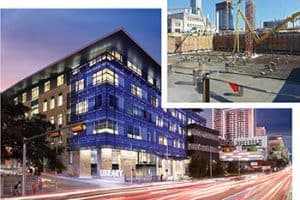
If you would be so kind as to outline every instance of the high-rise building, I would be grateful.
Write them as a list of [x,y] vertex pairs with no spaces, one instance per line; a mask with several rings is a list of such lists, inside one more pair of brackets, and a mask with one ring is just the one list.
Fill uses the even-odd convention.
[[67,57],[54,63],[26,78],[4,91],[3,95],[22,103],[30,108],[29,117],[35,114],[41,113],[61,131],[51,134],[49,139],[54,141],[62,141],[62,145],[66,147],[60,157],[66,169],[64,173],[79,177],[123,176],[128,180],[132,171],[134,176],[176,175],[185,173],[186,148],[185,143],[188,124],[196,124],[205,125],[205,120],[196,113],[189,110],[175,109],[161,109],[161,66],[122,30],[118,30],[71,54]]
[[[273,29],[277,26],[281,24],[284,20],[274,20],[272,21],[264,21],[263,24],[263,28],[266,28]],[[284,29],[288,28],[288,24],[286,24],[282,26],[282,29]]]
[[223,1],[225,2],[217,3],[216,6],[216,28],[217,32],[227,31],[231,31],[234,30],[233,19],[233,8],[232,3],[228,1]]
[[255,136],[266,136],[266,130],[264,126],[257,126],[256,129]]
[[233,144],[234,140],[234,139],[238,138],[253,137],[255,132],[255,114],[254,109],[213,109],[212,118],[212,129],[214,129],[220,132],[220,136],[227,141],[228,144]]
[[190,5],[192,14],[199,14],[197,15],[201,14],[202,0],[190,0]]

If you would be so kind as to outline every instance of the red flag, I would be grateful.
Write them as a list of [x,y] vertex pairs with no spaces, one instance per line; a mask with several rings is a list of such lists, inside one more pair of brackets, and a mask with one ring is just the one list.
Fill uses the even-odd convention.
[[234,93],[235,92],[239,92],[240,88],[240,86],[238,84],[234,83],[229,83],[230,86]]

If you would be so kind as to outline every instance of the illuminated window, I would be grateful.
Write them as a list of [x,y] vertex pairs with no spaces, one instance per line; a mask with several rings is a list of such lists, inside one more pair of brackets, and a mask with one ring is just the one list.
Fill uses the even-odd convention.
[[159,136],[159,140],[158,141],[160,145],[168,146],[167,145],[167,138],[162,136]]
[[50,104],[50,109],[54,109],[55,105],[55,98],[53,97],[51,97]]
[[137,87],[137,86],[132,84],[131,89],[131,93],[136,96],[140,98],[142,98],[142,92],[141,88]]
[[112,53],[117,60],[121,62],[122,62],[122,55],[116,51],[112,51],[114,52]]
[[135,65],[129,61],[127,61],[127,65],[130,69],[136,73],[141,76],[142,74],[141,69],[140,69]]
[[118,84],[118,74],[115,73],[111,70],[107,68],[104,69],[93,74],[93,85],[105,83],[109,83],[117,86]]
[[31,110],[32,114],[38,114],[39,113],[38,108],[38,104],[36,104],[32,106]]
[[54,116],[50,116],[49,120],[51,124],[55,124],[54,120]]
[[48,81],[44,83],[44,92],[46,92],[50,90],[50,81]]
[[27,93],[25,91],[22,95],[22,103],[25,103],[27,100]]
[[64,75],[63,74],[57,77],[57,86],[63,85],[64,83]]
[[163,119],[158,116],[156,116],[156,126],[161,127],[163,127]]
[[174,117],[178,116],[177,115],[176,110],[174,109],[171,110],[171,115]]
[[76,81],[75,85],[76,91],[76,92],[80,91],[84,89],[84,79],[83,79]]
[[169,127],[169,131],[174,132],[176,132],[176,124],[175,124],[171,122],[170,121]]
[[63,123],[63,116],[61,112],[59,115],[58,113],[58,120],[57,118],[58,122],[57,124],[60,125],[64,124]]
[[153,85],[154,83],[154,81],[152,77],[150,76],[148,76],[148,82]]
[[142,139],[141,132],[139,127],[135,127],[130,125],[127,130],[127,136],[130,138],[141,140]]
[[43,105],[43,112],[46,112],[47,110],[47,104],[48,106],[47,100],[44,100]]
[[153,96],[151,96],[151,105],[155,107],[158,107],[158,98],[157,98]]
[[112,120],[98,120],[100,121],[95,121],[94,123],[94,127],[93,132],[94,134],[103,133],[118,134],[118,127],[116,122]]
[[63,95],[61,94],[59,94],[57,104],[57,106],[62,106],[63,104]]
[[86,100],[83,101],[76,104],[76,114],[79,114],[84,113],[88,111],[88,101]]
[[179,124],[178,128],[178,132],[180,135],[184,134],[183,129]]
[[96,59],[92,59],[94,60],[89,61],[89,65],[90,67],[96,64],[97,63]]
[[31,97],[32,95],[32,100],[34,100],[38,98],[39,94],[39,87],[38,86],[34,88],[32,88],[32,94]]

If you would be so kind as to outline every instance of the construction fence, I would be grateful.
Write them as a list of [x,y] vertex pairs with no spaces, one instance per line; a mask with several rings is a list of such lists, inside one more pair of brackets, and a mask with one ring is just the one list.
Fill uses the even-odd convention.
[[[192,36],[188,35],[176,36],[168,36],[168,53],[181,53],[199,51],[204,50],[229,51],[233,50],[235,35],[233,34],[225,34],[227,35],[201,36]],[[293,33],[276,33],[272,34],[269,38],[258,45],[254,44],[254,52],[261,53],[276,53],[291,54],[300,55],[300,33],[297,32]],[[240,34],[240,50],[242,53],[245,49],[245,34]]]

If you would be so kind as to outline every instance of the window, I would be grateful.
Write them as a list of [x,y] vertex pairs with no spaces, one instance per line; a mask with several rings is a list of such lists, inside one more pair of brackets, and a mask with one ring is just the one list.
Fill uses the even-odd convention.
[[167,138],[162,136],[159,136],[159,140],[158,141],[160,145],[168,146],[167,145]]
[[102,97],[100,94],[98,97],[97,95],[94,99],[94,109],[98,109],[102,107]]
[[64,74],[63,74],[57,77],[57,86],[63,85],[64,83]]
[[156,126],[161,127],[163,127],[163,119],[161,117],[157,116],[156,117]]
[[84,113],[88,111],[88,102],[89,101],[85,100],[83,101],[82,101],[76,104],[76,114],[80,114]]
[[90,67],[96,64],[97,63],[96,59],[92,59],[94,60],[89,61],[89,65]]
[[46,92],[50,90],[50,81],[48,81],[44,83],[44,92]]
[[181,136],[182,135],[184,134],[182,126],[179,125],[178,128],[178,132]]
[[59,94],[57,104],[58,107],[63,105],[63,95],[61,94]]
[[171,122],[170,121],[169,127],[169,131],[174,132],[176,132],[176,124],[175,124]]
[[47,101],[48,100],[44,100],[43,105],[43,112],[46,112],[47,110],[47,104],[48,106]]
[[54,120],[54,116],[50,116],[49,120],[51,124],[55,125],[53,124],[55,124]]
[[141,134],[140,128],[138,127],[136,127],[129,125],[127,131],[127,136],[130,138],[141,140],[142,139]]
[[31,94],[32,98],[31,100],[34,100],[38,98],[39,94],[39,87],[38,86],[34,88],[32,88],[32,96]]
[[32,114],[38,114],[39,113],[38,108],[38,104],[36,104],[32,106],[31,110]]
[[55,105],[55,98],[53,97],[51,97],[50,104],[50,109],[54,109]]
[[127,65],[130,69],[136,73],[141,76],[142,74],[142,73],[141,69],[140,69],[135,65],[129,61],[127,61]]
[[151,133],[149,131],[147,134],[147,141],[151,142]]
[[151,96],[151,105],[155,107],[158,107],[158,98],[157,98],[153,96]]
[[122,62],[122,55],[116,51],[112,51],[114,52],[112,53],[117,60],[121,62]]
[[118,127],[116,122],[112,120],[98,120],[100,121],[95,121],[94,124],[94,128],[93,133],[95,134],[99,133],[103,133],[118,134]]
[[107,68],[104,69],[93,74],[93,85],[105,83],[107,83],[118,86],[118,74],[115,73],[111,70]]
[[117,109],[118,107],[118,98],[112,95],[109,95],[109,106],[112,108]]
[[154,83],[154,81],[152,77],[150,76],[149,75],[147,79],[148,81],[152,86]]
[[58,120],[57,118],[58,122],[57,124],[60,125],[64,124],[63,123],[63,116],[61,112],[59,115],[58,113]]
[[137,87],[137,86],[132,84],[131,89],[131,93],[136,96],[140,98],[142,98],[142,92],[141,88]]
[[25,91],[22,95],[22,103],[25,103],[27,100],[27,93]]
[[75,86],[76,90],[75,88],[76,92],[80,91],[84,89],[84,79],[83,79],[76,81]]

